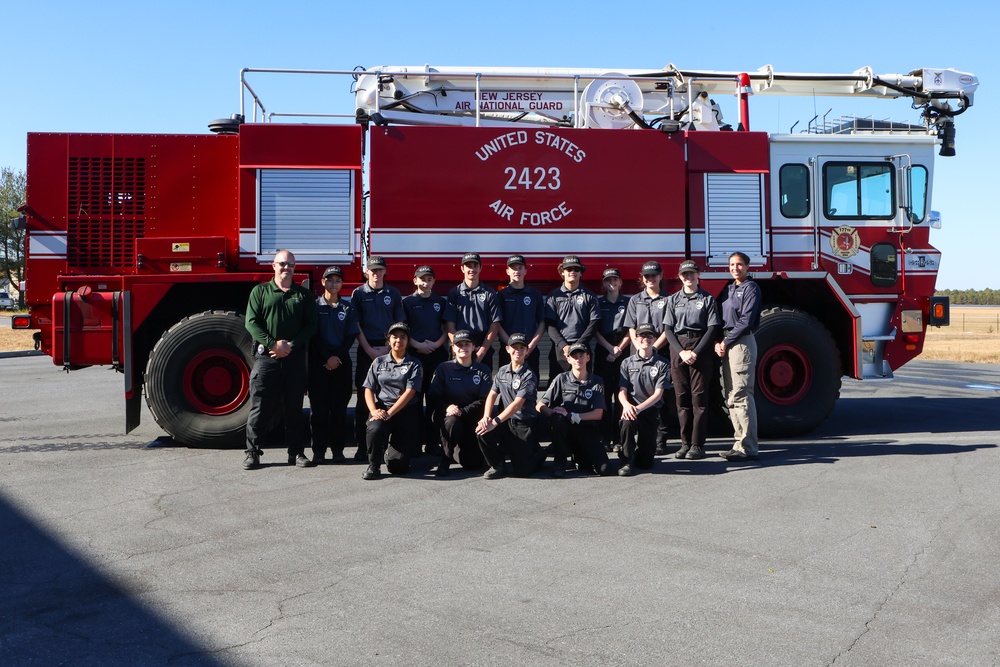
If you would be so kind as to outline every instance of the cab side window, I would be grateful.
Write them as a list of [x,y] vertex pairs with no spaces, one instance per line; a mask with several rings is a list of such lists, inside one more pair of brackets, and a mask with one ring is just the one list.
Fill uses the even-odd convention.
[[828,162],[823,166],[824,214],[829,219],[893,219],[895,208],[894,184],[895,170],[891,164],[882,162]]
[[803,218],[809,216],[811,209],[809,179],[809,171],[807,166],[802,164],[786,164],[779,169],[779,186],[780,208],[781,215],[786,218]]

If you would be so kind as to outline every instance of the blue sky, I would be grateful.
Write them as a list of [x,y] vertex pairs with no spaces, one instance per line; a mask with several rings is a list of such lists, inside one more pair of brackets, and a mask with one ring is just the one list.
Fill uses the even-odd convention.
[[[933,208],[942,213],[943,229],[932,232],[932,242],[944,252],[938,288],[999,288],[1000,278],[992,263],[1000,245],[1000,218],[988,193],[997,191],[995,158],[1000,154],[1000,132],[988,121],[997,110],[997,76],[1000,57],[995,31],[1000,10],[984,3],[914,1],[889,5],[713,2],[709,3],[462,3],[431,0],[420,3],[269,2],[215,3],[180,1],[165,3],[109,2],[69,3],[7,2],[1,8],[6,56],[0,70],[0,166],[24,169],[27,131],[202,133],[209,121],[239,111],[239,70],[245,67],[350,69],[357,65],[513,66],[659,69],[672,62],[681,69],[754,70],[768,63],[785,72],[847,73],[868,65],[877,73],[905,73],[921,67],[952,68],[976,74],[981,80],[973,108],[957,119],[957,157],[937,160]],[[917,122],[919,115],[904,101],[871,100],[864,106],[844,98],[785,100],[778,102],[751,100],[752,128],[785,132],[798,120],[800,129],[817,113],[873,115]],[[351,113],[354,100],[341,82],[301,79],[301,107]],[[723,100],[727,121],[736,122],[735,100]]]

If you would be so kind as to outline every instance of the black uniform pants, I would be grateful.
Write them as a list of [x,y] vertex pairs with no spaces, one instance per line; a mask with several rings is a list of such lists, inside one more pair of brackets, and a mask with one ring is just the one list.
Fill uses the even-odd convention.
[[649,469],[653,467],[655,454],[658,419],[658,411],[655,407],[640,412],[635,420],[620,420],[620,435],[622,442],[622,459],[640,469]]
[[390,474],[403,474],[409,471],[411,461],[419,452],[420,411],[416,405],[408,405],[389,420],[368,420],[366,428],[366,439],[369,465],[381,466],[384,461]]
[[[370,415],[366,404],[363,383],[374,360],[359,346],[357,357],[357,365],[355,373],[356,404],[354,425],[355,437],[359,450],[365,447],[368,420]],[[374,347],[385,346],[385,340],[368,340],[369,344]]]
[[328,447],[336,454],[341,453],[345,445],[347,430],[347,409],[352,393],[352,364],[349,356],[337,369],[330,371],[314,360],[309,373],[309,393],[311,412],[310,423],[312,431],[312,451],[315,458],[323,458]]
[[303,454],[309,439],[308,421],[303,411],[303,400],[308,383],[305,352],[298,350],[281,359],[273,359],[265,354],[257,357],[250,375],[250,409],[246,427],[247,451],[259,451],[269,431],[275,427],[279,417],[283,419],[284,429],[284,440],[290,457]]
[[606,443],[620,442],[618,424],[621,414],[621,407],[618,400],[618,393],[620,378],[620,369],[623,362],[628,356],[628,352],[624,351],[613,361],[607,361],[608,352],[598,344],[594,363],[595,371],[603,380],[605,391],[605,401],[607,406],[601,421],[601,435]]
[[574,425],[569,417],[553,413],[550,417],[554,460],[557,465],[570,454],[572,454],[580,470],[600,474],[610,474],[610,463],[601,441],[599,423],[592,421],[582,422]]
[[480,470],[483,466],[483,453],[479,446],[475,430],[482,411],[465,413],[458,415],[445,415],[442,410],[437,416],[437,421],[441,438],[441,445],[444,457],[460,465],[467,470]]
[[537,473],[543,458],[539,456],[541,449],[535,434],[534,421],[521,421],[510,418],[479,438],[480,447],[486,461],[491,467],[499,469],[504,465],[506,458],[510,458],[514,476],[528,476]]
[[428,391],[434,372],[440,364],[448,360],[448,350],[446,346],[442,346],[430,354],[425,354],[414,352],[409,353],[420,362],[422,370],[421,409],[422,414],[421,441],[424,445],[433,446],[440,445],[440,437],[438,429],[434,422],[431,407],[423,403],[428,395]]
[[[707,350],[691,365],[684,363],[677,354],[671,353],[671,372],[675,393],[681,444],[691,446],[704,446],[707,436],[709,391],[711,374],[715,371],[715,354]],[[693,349],[701,338],[679,338],[685,349]]]

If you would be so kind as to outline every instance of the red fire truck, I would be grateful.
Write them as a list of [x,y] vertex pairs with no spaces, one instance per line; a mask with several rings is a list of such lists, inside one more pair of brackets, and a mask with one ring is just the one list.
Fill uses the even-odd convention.
[[[416,265],[430,264],[447,290],[465,251],[481,252],[485,282],[502,284],[507,255],[522,252],[531,262],[530,278],[544,293],[559,283],[556,266],[566,253],[583,257],[591,287],[598,287],[602,268],[613,266],[636,279],[643,261],[657,258],[668,271],[690,257],[703,266],[702,285],[718,295],[728,279],[728,255],[737,250],[747,253],[767,305],[759,327],[758,406],[761,431],[772,436],[804,433],[825,419],[838,396],[842,378],[883,378],[920,353],[927,326],[947,323],[947,304],[932,301],[940,254],[929,242],[929,229],[940,222],[931,205],[935,153],[954,156],[954,118],[972,106],[977,77],[949,69],[920,69],[907,74],[876,75],[869,67],[849,74],[687,71],[670,66],[661,70],[493,69],[480,68],[384,67],[358,71],[242,70],[240,114],[210,123],[211,133],[188,135],[33,133],[28,136],[27,202],[22,211],[27,234],[26,299],[30,313],[13,319],[14,328],[33,328],[40,348],[66,370],[110,364],[124,374],[127,432],[139,423],[142,394],[159,426],[182,443],[223,446],[241,442],[246,418],[251,346],[243,315],[251,286],[273,277],[268,263],[279,248],[294,251],[298,281],[317,286],[323,267],[338,263],[357,284],[370,252],[388,258],[389,279],[405,289]],[[905,98],[922,111],[919,123],[907,124],[857,117],[809,123],[804,131],[774,134],[750,130],[750,95],[790,95]],[[284,74],[352,77],[356,114],[345,120],[302,114],[292,122],[268,111],[248,79]],[[737,98],[739,123],[726,125],[715,99]]]

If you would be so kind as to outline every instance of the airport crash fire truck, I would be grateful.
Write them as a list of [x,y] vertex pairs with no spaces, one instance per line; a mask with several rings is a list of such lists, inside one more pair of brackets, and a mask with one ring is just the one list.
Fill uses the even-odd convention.
[[[161,429],[189,445],[234,445],[243,440],[252,356],[243,318],[250,288],[273,277],[269,264],[278,248],[295,252],[297,280],[317,288],[323,267],[337,263],[357,285],[370,252],[388,259],[388,280],[406,289],[416,265],[434,266],[443,290],[459,280],[460,256],[468,250],[482,253],[484,282],[503,285],[506,256],[522,252],[531,262],[530,281],[544,293],[560,284],[556,265],[568,253],[583,258],[590,287],[599,289],[602,268],[612,266],[637,279],[644,260],[659,259],[669,278],[682,259],[693,258],[702,268],[702,286],[717,295],[728,280],[728,256],[736,250],[748,254],[766,304],[758,333],[757,401],[761,432],[775,436],[804,433],[824,421],[839,395],[842,378],[883,378],[920,353],[928,325],[947,324],[947,302],[932,301],[941,254],[929,243],[929,230],[941,221],[931,208],[935,153],[954,156],[955,118],[972,106],[977,77],[950,69],[919,69],[906,74],[877,75],[869,68],[843,74],[679,70],[672,65],[660,70],[385,67],[353,71],[242,70],[240,114],[210,123],[210,133],[187,135],[33,133],[28,136],[27,197],[20,222],[28,232],[25,289],[30,314],[14,318],[14,328],[34,329],[39,347],[65,370],[109,364],[124,374],[127,432],[139,424],[142,395]],[[794,95],[908,99],[921,117],[911,125],[854,116],[783,134],[750,131],[750,95]],[[248,79],[279,74],[341,75],[354,94],[356,113],[347,120],[301,114],[291,122],[268,110]],[[725,125],[717,98],[736,102],[738,123]]]

